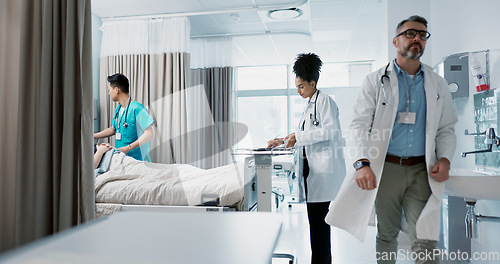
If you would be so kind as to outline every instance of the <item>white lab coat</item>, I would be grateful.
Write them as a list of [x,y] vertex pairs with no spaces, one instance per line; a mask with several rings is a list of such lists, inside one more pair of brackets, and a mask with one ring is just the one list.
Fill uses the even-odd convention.
[[[339,114],[337,105],[332,98],[323,92],[318,93],[319,89],[312,97],[309,103],[306,105],[299,124],[298,129],[295,133],[297,150],[299,154],[299,177],[303,176],[302,167],[302,157],[303,155],[302,146],[305,146],[305,150],[309,166],[309,173],[307,180],[308,195],[307,202],[323,202],[332,201],[336,196],[345,176],[345,161],[343,151],[343,142],[341,129],[339,121]],[[316,117],[319,122],[318,126],[313,126],[315,102],[316,102]],[[300,130],[304,124],[304,131]]]
[[[386,91],[385,96],[382,90],[381,77],[384,73],[385,67],[367,76],[363,82],[354,107],[353,119],[349,129],[351,133],[346,151],[348,158],[348,164],[353,164],[357,159],[368,158],[371,162],[371,167],[376,176],[377,187],[380,183],[383,167],[397,112],[399,94],[398,81],[392,62],[387,72],[390,78],[390,87],[387,78],[385,87]],[[446,80],[434,73],[431,67],[423,64],[424,70],[424,86],[426,98],[426,130],[425,153],[427,170],[428,174],[440,158],[444,157],[451,161],[454,154],[456,143],[456,137],[454,133],[454,127],[457,121],[457,116],[448,87]],[[325,220],[329,224],[343,229],[350,233],[360,241],[364,240],[368,223],[373,210],[378,188],[370,191],[360,189],[355,180],[355,170],[352,166],[348,166],[349,170],[336,200],[330,204],[330,210]],[[429,174],[428,179],[432,192],[416,224],[417,239],[439,240],[440,222],[440,208],[444,187],[444,182],[438,183]]]

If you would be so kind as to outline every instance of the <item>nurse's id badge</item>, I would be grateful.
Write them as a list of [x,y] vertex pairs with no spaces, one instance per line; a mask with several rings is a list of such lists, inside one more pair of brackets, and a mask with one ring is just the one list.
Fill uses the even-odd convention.
[[119,140],[120,142],[121,138],[121,134],[122,133],[118,132],[116,134],[116,140]]
[[401,124],[415,124],[416,117],[416,113],[414,112],[399,112],[398,114],[398,118],[397,122]]

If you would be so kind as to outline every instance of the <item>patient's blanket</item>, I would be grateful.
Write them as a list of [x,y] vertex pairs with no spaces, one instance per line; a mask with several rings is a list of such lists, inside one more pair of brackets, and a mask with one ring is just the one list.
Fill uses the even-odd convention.
[[96,203],[155,205],[200,205],[202,194],[216,194],[220,199],[220,205],[240,208],[244,194],[243,188],[244,170],[243,163],[229,165],[207,170],[200,169],[190,165],[182,164],[162,164],[139,161],[119,152],[113,154],[108,171],[96,178],[95,183]]

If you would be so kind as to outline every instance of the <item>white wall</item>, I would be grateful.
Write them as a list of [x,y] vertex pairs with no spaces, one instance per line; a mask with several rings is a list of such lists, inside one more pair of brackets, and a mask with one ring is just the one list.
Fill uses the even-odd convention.
[[[388,57],[390,62],[395,58],[396,54],[396,50],[392,44],[392,41],[394,37],[397,24],[401,21],[413,15],[418,15],[423,17],[427,19],[429,23],[428,28],[429,31],[432,32],[433,26],[430,20],[430,16],[431,12],[430,7],[430,0],[421,0],[417,1],[405,0],[387,0],[387,39]],[[427,44],[424,54],[421,59],[422,62],[431,65],[432,43],[431,39]]]
[[[494,0],[442,0],[430,2],[431,15],[430,19],[432,38],[432,65],[437,64],[442,58],[451,54],[470,51],[491,50],[500,49],[500,36],[498,28],[500,24],[500,1]],[[471,81],[469,99],[463,98],[455,101],[459,117],[459,122],[456,128],[458,142],[456,154],[452,166],[474,169],[474,156],[463,158],[459,156],[459,152],[474,150],[473,137],[463,135],[466,128],[474,128],[473,101],[474,88]],[[498,236],[500,229],[500,223],[482,223],[478,223],[479,229],[478,238],[472,241],[472,252],[500,252],[500,240]],[[475,212],[487,215],[500,216],[500,202],[492,201],[478,201]],[[492,84],[491,88],[500,88],[500,58],[491,55],[491,77]],[[473,261],[470,263],[500,263],[500,261]]]

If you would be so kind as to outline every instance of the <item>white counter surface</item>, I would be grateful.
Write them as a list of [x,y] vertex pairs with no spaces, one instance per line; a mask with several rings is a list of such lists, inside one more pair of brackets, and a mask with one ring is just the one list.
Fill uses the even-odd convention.
[[109,217],[94,221],[89,223],[38,241],[0,256],[0,263],[35,263],[39,264],[50,263],[140,263],[144,264],[155,263],[188,264],[194,263],[233,264],[269,264],[281,227],[281,215],[269,213],[247,212],[212,213],[173,213],[151,212],[120,212]]

